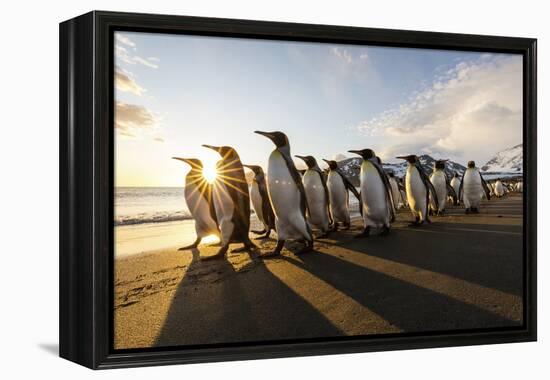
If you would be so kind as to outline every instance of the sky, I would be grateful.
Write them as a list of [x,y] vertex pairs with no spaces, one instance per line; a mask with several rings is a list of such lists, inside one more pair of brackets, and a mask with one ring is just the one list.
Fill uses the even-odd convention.
[[213,166],[218,157],[215,152],[202,148],[201,144],[233,146],[244,164],[266,165],[274,144],[252,131],[284,131],[289,138],[292,154],[313,155],[323,168],[321,159],[340,159],[353,156],[346,152],[351,149],[371,148],[386,162],[396,162],[395,156],[407,154],[429,154],[436,158],[447,158],[463,164],[474,159],[480,167],[499,151],[522,143],[522,59],[520,55],[315,43],[125,32],[115,32],[115,186],[182,186],[188,167],[181,161],[171,160],[173,156],[202,159],[206,166]]

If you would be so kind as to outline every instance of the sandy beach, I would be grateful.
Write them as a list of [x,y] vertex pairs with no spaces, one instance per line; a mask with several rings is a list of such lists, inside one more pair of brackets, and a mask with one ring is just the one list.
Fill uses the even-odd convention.
[[[465,215],[463,208],[450,208],[446,216],[432,218],[433,224],[420,227],[408,227],[411,216],[408,210],[401,210],[389,236],[372,236],[367,239],[353,239],[361,229],[360,220],[355,219],[350,230],[331,234],[329,238],[316,241],[314,252],[298,256],[291,252],[296,249],[291,243],[280,258],[263,260],[256,254],[229,254],[226,261],[200,261],[199,257],[213,254],[218,248],[204,245],[193,251],[176,251],[178,246],[118,257],[115,264],[115,345],[117,349],[322,337],[511,326],[522,324],[522,194],[512,194],[483,204],[479,215]],[[256,241],[263,253],[274,247],[275,240]]]

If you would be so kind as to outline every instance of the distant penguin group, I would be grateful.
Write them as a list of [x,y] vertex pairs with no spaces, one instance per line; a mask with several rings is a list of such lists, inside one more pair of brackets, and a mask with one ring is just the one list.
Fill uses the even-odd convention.
[[[188,164],[191,168],[185,179],[185,200],[195,222],[196,240],[190,245],[180,248],[184,250],[197,248],[205,236],[214,235],[220,238],[220,247],[216,254],[204,259],[217,259],[225,257],[230,244],[239,243],[243,246],[231,252],[252,251],[258,249],[249,236],[250,232],[259,235],[256,239],[268,239],[275,229],[277,242],[272,252],[260,255],[265,257],[279,256],[287,240],[293,240],[303,244],[297,255],[313,250],[314,239],[322,238],[339,228],[348,229],[351,223],[349,204],[349,192],[358,199],[363,228],[356,238],[367,238],[375,228],[381,236],[389,234],[398,209],[408,206],[413,216],[412,225],[418,226],[430,221],[430,215],[442,216],[449,201],[456,205],[463,202],[466,213],[479,213],[480,203],[484,195],[489,201],[491,194],[502,197],[509,188],[519,192],[523,190],[522,182],[503,184],[500,179],[493,184],[491,190],[473,161],[469,162],[461,178],[456,171],[450,180],[446,173],[446,160],[436,160],[430,177],[426,174],[417,155],[397,156],[407,162],[404,180],[396,177],[394,172],[386,172],[379,157],[370,149],[351,150],[347,152],[360,155],[359,192],[339,167],[335,160],[322,159],[328,165],[328,169],[322,171],[313,155],[295,155],[306,164],[307,169],[301,172],[297,169],[292,158],[289,139],[285,133],[278,131],[269,132],[254,131],[267,138],[276,146],[268,158],[267,173],[258,165],[243,165],[235,149],[228,146],[202,145],[218,153],[221,158],[216,165],[217,177],[212,185],[204,179],[202,162],[194,158],[172,157]],[[262,229],[250,231],[251,203]],[[244,168],[251,170],[253,175],[248,184],[245,175]]]

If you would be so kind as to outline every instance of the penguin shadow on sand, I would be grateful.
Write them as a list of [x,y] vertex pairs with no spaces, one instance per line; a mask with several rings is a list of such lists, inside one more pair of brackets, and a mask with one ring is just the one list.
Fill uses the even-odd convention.
[[299,338],[310,338],[322,336],[338,336],[343,334],[330,321],[296,293],[269,270],[263,260],[243,254],[230,254],[223,260],[201,261],[199,251],[195,249],[191,251],[193,259],[186,273],[178,286],[154,346],[158,347],[228,343]]
[[[316,252],[296,258],[285,256],[285,260],[301,269],[310,273],[364,306],[404,332],[413,332],[435,330],[446,330],[490,327],[517,326],[518,322],[507,319],[471,304],[468,304],[434,291],[358,265],[329,254]],[[383,333],[378,330],[371,333]]]
[[446,275],[497,290],[518,296],[522,296],[522,271],[517,269],[522,267],[522,256],[517,254],[522,248],[521,227],[504,225],[446,222],[444,217],[438,217],[430,224],[425,223],[421,226],[408,226],[400,220],[388,236],[371,236],[365,239],[354,239],[350,236],[334,240],[329,244],[335,248],[339,247],[362,254],[391,261],[424,270]]

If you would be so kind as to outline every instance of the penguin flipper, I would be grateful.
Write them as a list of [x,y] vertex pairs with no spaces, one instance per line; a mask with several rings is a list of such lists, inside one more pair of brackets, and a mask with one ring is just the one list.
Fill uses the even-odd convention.
[[261,178],[256,178],[256,182],[258,185],[258,187],[262,201],[262,210],[264,217],[266,223],[269,228],[275,229],[275,217],[273,209],[270,200],[265,179],[266,178],[262,176]]
[[429,198],[430,193],[431,193],[433,200],[436,209],[439,209],[439,203],[434,186],[433,185],[421,166],[418,162],[415,165],[419,173],[421,179],[425,186],[427,190],[426,195],[426,217],[428,216],[429,204],[430,203]]
[[378,172],[379,175],[385,187],[386,191],[386,197],[389,203],[390,212],[391,216],[390,218],[390,222],[394,222],[395,220],[395,204],[393,199],[393,195],[391,190],[391,186],[389,182],[388,178],[382,167],[378,162],[370,161],[374,166]]
[[326,181],[326,179],[324,173],[320,170],[316,170],[320,177],[321,182],[325,193],[326,205],[329,222],[331,225],[335,222],[334,221],[330,212],[330,208],[329,204],[330,200],[328,188]]
[[358,200],[361,204],[361,197],[358,191],[357,190],[345,175],[338,169],[336,169],[336,171],[341,177],[343,181],[345,186],[348,190],[352,192],[352,193]]
[[466,169],[463,174],[461,180],[459,187],[459,192],[458,197],[459,201],[463,201],[463,186],[465,174],[467,169]]
[[[284,159],[290,174],[299,191],[301,195],[300,204],[300,210],[305,221],[307,221],[306,212],[308,208],[307,200],[305,190],[302,182],[302,178],[299,172],[296,168],[293,161],[288,155],[283,153],[281,155]],[[313,237],[309,223],[306,222],[306,228],[309,236],[307,237],[311,240],[313,240]]]
[[478,171],[481,181],[483,189],[486,195],[488,201],[489,199],[490,201],[490,190],[486,182],[480,172]]

